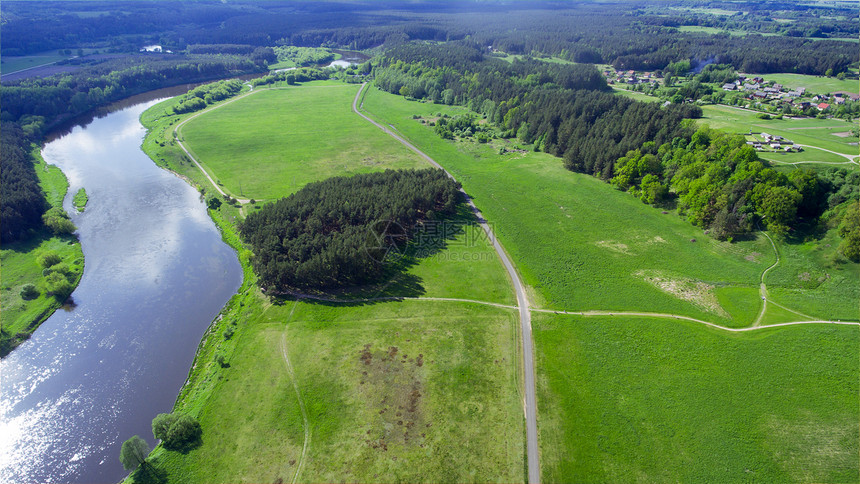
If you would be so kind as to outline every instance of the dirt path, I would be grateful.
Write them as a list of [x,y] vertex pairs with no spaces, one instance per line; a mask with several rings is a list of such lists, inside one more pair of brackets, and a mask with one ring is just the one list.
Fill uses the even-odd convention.
[[768,294],[765,281],[765,277],[768,272],[779,264],[780,260],[779,253],[772,239],[766,232],[762,231],[762,234],[768,239],[772,246],[776,258],[775,262],[763,271],[760,277],[760,284],[759,295],[762,301],[762,307],[757,317],[752,326],[755,327],[759,326],[767,308],[768,300]]
[[[522,338],[525,394],[524,408],[526,419],[527,457],[528,484],[537,484],[540,479],[539,452],[536,418],[536,398],[534,360],[531,321],[526,291],[513,264],[484,218],[469,196],[461,189],[467,202],[482,228],[492,243],[495,250],[506,269],[516,291],[521,324]],[[353,100],[352,108],[354,112],[389,135],[436,167],[443,170],[451,179],[456,179],[437,162],[399,135],[360,112],[357,104],[368,83],[364,82]]]
[[[253,88],[248,92],[238,96],[225,102],[210,108],[207,108],[189,117],[176,125],[173,131],[176,142],[194,164],[206,177],[214,188],[223,196],[229,196],[219,186],[193,154],[189,150],[182,141],[179,132],[180,128],[190,121],[204,114],[244,98],[257,92],[261,92],[261,90],[253,90]],[[237,199],[239,203],[244,204],[249,203],[250,199]]]
[[856,155],[851,155],[838,152],[830,150],[816,146],[800,144],[798,145],[806,148],[810,148],[819,150],[827,152],[846,158],[849,162],[853,164],[857,164],[857,162],[853,160],[858,156]]
[[[306,459],[307,451],[310,445],[311,435],[309,421],[306,409],[297,384],[295,375],[289,358],[286,331],[286,322],[284,332],[282,335],[281,344],[282,355],[299,403],[303,421],[304,433],[304,438],[302,452],[298,460],[296,471],[291,481],[292,483],[296,483],[301,473]],[[297,300],[293,306],[288,318],[287,323],[291,320],[298,302]]]
[[685,320],[698,323],[718,329],[731,332],[746,332],[760,330],[777,327],[813,324],[827,324],[860,326],[860,322],[849,321],[813,320],[796,321],[766,325],[752,326],[741,328],[732,328],[720,325],[703,320],[685,316],[668,313],[639,312],[627,311],[584,311],[580,312],[570,311],[563,311],[540,309],[533,309],[531,311],[547,313],[582,316],[585,317],[608,316],[635,316]]

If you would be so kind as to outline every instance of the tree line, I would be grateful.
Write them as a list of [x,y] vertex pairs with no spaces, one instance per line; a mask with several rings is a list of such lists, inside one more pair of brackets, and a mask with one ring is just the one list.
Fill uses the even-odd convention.
[[[132,95],[163,87],[259,71],[261,67],[249,59],[232,56],[182,56],[160,57],[141,56],[136,58],[114,59],[70,73],[41,79],[35,78],[4,84],[0,93],[0,118],[2,122],[2,144],[0,148],[0,185],[2,220],[2,242],[19,240],[43,226],[42,215],[47,209],[30,156],[30,143],[40,143],[43,135],[53,127],[64,121]],[[212,100],[235,88],[236,83],[223,83],[203,94]],[[56,221],[58,217],[49,217],[48,221]]]
[[377,86],[389,92],[451,104],[463,104],[484,115],[501,129],[504,137],[517,137],[526,143],[535,143],[535,148],[563,158],[568,169],[609,178],[615,160],[651,139],[661,144],[692,132],[682,120],[701,116],[701,108],[685,104],[675,104],[665,107],[652,103],[641,103],[611,93],[604,79],[594,66],[578,64],[557,64],[532,60],[508,62],[483,54],[482,49],[473,43],[460,42],[441,45],[408,44],[389,50],[374,69]]
[[843,225],[843,254],[854,260],[860,255],[860,234],[850,235],[859,230],[852,223],[852,209],[860,199],[860,173],[833,167],[820,174],[812,170],[795,169],[787,174],[776,170],[765,160],[759,158],[754,148],[748,145],[742,136],[711,129],[703,125],[688,138],[676,138],[661,145],[649,141],[617,160],[610,183],[618,189],[630,192],[645,203],[660,205],[675,202],[679,210],[692,223],[706,230],[717,239],[730,240],[754,232],[763,223],[771,233],[782,236],[791,236],[799,232],[801,226],[816,227],[820,224]]
[[[60,8],[47,8],[44,2],[35,7],[23,2],[10,4],[9,21],[4,24],[3,55],[18,55],[96,42],[110,42],[109,51],[136,51],[145,41],[163,44],[175,51],[214,52],[212,46],[222,46],[223,53],[247,53],[247,47],[227,49],[226,45],[264,47],[277,44],[304,47],[339,47],[351,49],[369,49],[383,45],[390,47],[413,41],[447,42],[469,38],[480,45],[513,54],[550,55],[576,62],[613,64],[617,69],[656,70],[678,60],[702,61],[714,58],[741,71],[758,73],[791,72],[822,75],[829,69],[837,75],[858,59],[843,42],[827,40],[825,36],[856,37],[859,31],[850,9],[779,4],[779,11],[790,23],[777,22],[772,18],[775,5],[750,2],[725,4],[727,9],[750,11],[749,15],[719,16],[689,12],[689,2],[662,3],[659,8],[642,4],[505,2],[503,9],[498,5],[464,2],[414,2],[382,1],[371,4],[332,2],[310,2],[292,5],[288,13],[280,6],[254,3],[252,10],[241,1],[219,4],[190,2],[177,5],[157,2],[124,4],[120,10],[103,7],[97,16],[74,16]],[[677,31],[680,25],[696,25],[745,30],[753,34],[744,36]],[[685,12],[677,14],[667,8],[674,6]],[[779,34],[765,37],[758,33]],[[389,15],[394,10],[404,15]]]
[[49,206],[39,184],[30,153],[31,140],[17,124],[5,121],[0,127],[0,165],[2,172],[0,179],[0,220],[0,241],[6,243],[24,238],[30,230],[41,225],[41,216]]
[[262,287],[275,292],[291,289],[327,289],[381,282],[386,276],[386,254],[401,247],[409,240],[412,229],[423,221],[453,213],[459,200],[459,185],[438,169],[420,170],[392,170],[349,177],[336,177],[309,184],[290,196],[266,205],[260,210],[250,214],[239,226],[242,237],[254,250],[252,262]]

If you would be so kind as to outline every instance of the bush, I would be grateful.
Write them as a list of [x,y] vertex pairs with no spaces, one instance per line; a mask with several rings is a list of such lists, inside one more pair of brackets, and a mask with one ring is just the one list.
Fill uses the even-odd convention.
[[188,445],[193,444],[199,440],[202,434],[202,429],[198,421],[191,416],[172,413],[167,414],[158,414],[152,422],[152,429],[154,437],[162,441],[165,448],[172,449],[181,448]]
[[41,254],[36,258],[40,266],[44,268],[48,268],[62,261],[61,257],[56,253],[52,251],[46,251]]
[[74,232],[76,228],[69,218],[68,214],[61,207],[55,207],[48,210],[42,217],[43,222],[50,230],[56,234],[70,234]]
[[61,300],[65,300],[71,293],[74,289],[73,285],[65,275],[59,272],[53,272],[47,275],[46,280],[47,293]]
[[25,284],[22,288],[20,292],[21,297],[25,300],[31,300],[37,298],[41,293],[35,286],[34,284]]

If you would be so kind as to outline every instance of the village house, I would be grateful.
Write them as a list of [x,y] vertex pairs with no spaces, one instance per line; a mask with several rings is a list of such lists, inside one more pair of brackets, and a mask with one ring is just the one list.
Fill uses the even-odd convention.
[[845,91],[838,91],[833,93],[834,96],[840,97],[846,100],[856,101],[860,100],[860,94],[847,92]]
[[823,111],[829,108],[830,106],[830,104],[826,103],[821,103],[817,105],[817,108],[821,111]]
[[722,88],[725,91],[732,91],[736,89],[736,85],[733,83],[727,83],[723,85]]

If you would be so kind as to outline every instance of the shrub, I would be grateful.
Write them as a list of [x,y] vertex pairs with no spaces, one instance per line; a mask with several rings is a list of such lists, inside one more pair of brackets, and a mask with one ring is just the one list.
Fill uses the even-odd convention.
[[69,280],[65,275],[59,272],[53,272],[47,275],[46,280],[47,293],[61,300],[65,299],[70,295],[74,288],[73,284]]
[[162,441],[165,448],[172,449],[181,448],[198,441],[202,434],[202,429],[198,421],[191,416],[173,413],[167,414],[160,414],[155,417],[152,422],[152,429],[154,437]]
[[48,268],[52,266],[61,262],[61,257],[56,253],[52,251],[46,251],[41,254],[36,258],[40,266],[44,268]]
[[40,295],[40,291],[36,288],[34,284],[25,284],[22,288],[20,292],[21,297],[25,300],[31,300],[36,298]]
[[77,229],[69,218],[68,214],[61,207],[55,207],[48,210],[42,217],[43,222],[50,230],[56,234],[71,234]]

